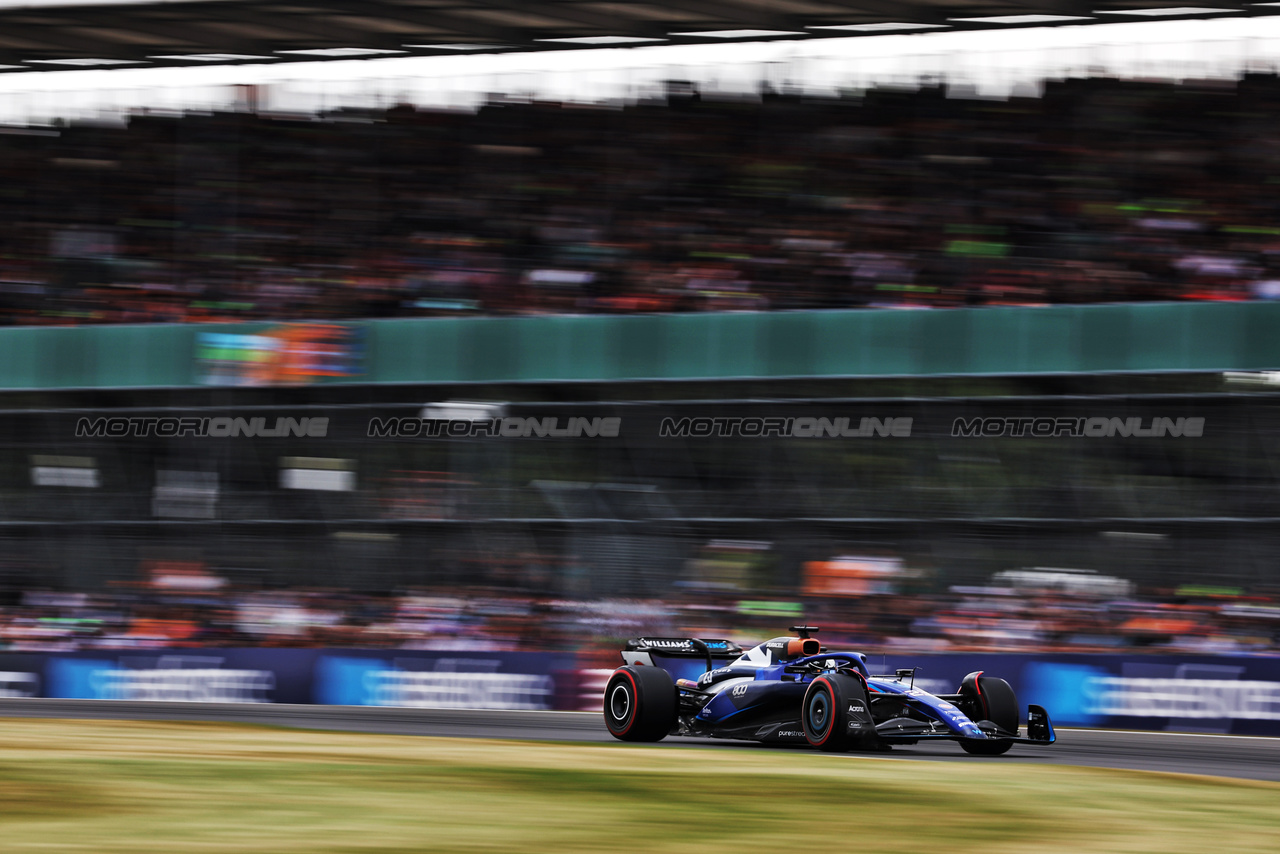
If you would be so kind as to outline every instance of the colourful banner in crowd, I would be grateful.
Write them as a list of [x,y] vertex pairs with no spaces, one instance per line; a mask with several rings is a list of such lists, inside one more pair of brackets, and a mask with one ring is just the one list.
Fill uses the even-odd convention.
[[365,374],[364,343],[365,327],[359,325],[316,323],[284,323],[253,332],[203,330],[198,333],[196,343],[199,383],[207,385],[252,386],[297,385],[324,381],[353,380]]

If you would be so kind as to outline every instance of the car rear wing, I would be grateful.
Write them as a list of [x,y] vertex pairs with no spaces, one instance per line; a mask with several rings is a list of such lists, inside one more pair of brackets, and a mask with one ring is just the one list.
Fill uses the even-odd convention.
[[739,657],[743,651],[736,643],[725,639],[707,638],[642,637],[628,640],[621,654],[624,664],[656,666],[667,670],[674,679],[694,679],[719,665],[725,664]]
[[726,639],[698,638],[641,637],[627,641],[625,651],[656,651],[670,655],[685,655],[704,656],[708,649],[713,656],[739,656],[744,652],[738,645]]

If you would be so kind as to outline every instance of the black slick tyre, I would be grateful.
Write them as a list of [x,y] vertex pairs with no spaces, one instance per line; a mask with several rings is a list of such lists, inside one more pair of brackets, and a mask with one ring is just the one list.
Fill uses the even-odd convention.
[[[967,675],[963,681],[959,692],[964,698],[970,717],[980,724],[987,722],[995,725],[1000,731],[1014,735],[1018,733],[1019,717],[1016,694],[1005,680],[985,675],[980,671]],[[961,747],[969,754],[991,756],[1005,754],[1012,746],[1012,742],[1006,739],[995,738],[986,740],[961,740]]]
[[663,668],[643,666],[624,666],[615,671],[605,688],[603,712],[606,724],[611,734],[620,740],[636,742],[655,742],[664,738],[675,725],[677,716],[677,702],[674,684],[669,674]]
[[801,710],[802,724],[806,739],[811,746],[826,752],[843,752],[863,745],[867,738],[868,728],[873,732],[866,689],[860,679],[844,674],[825,674],[815,678],[807,687]]

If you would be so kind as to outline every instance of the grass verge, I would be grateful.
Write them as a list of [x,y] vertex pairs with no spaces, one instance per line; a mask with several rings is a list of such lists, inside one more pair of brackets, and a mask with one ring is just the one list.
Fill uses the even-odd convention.
[[213,724],[7,720],[0,727],[0,850],[7,852],[211,852],[663,852],[840,850],[899,854],[905,847],[957,854],[1034,854],[1038,852],[1273,852],[1280,848],[1280,784],[1086,768],[1016,765],[983,758],[961,763],[928,763],[792,752],[499,742],[318,732]]

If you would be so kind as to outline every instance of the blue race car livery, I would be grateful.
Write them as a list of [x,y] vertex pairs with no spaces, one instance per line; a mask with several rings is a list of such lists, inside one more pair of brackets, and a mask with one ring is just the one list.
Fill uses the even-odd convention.
[[934,695],[914,687],[914,669],[898,669],[893,676],[871,676],[864,653],[826,650],[812,635],[817,627],[792,626],[796,636],[774,638],[745,651],[724,639],[670,638],[630,639],[622,653],[624,664],[609,678],[604,695],[604,718],[610,733],[624,741],[657,741],[669,735],[742,739],[781,744],[807,744],[824,751],[877,750],[928,740],[953,740],[972,755],[1000,755],[1016,743],[1047,745],[1057,740],[1052,723],[1043,706],[1029,705],[1025,737],[1020,734],[1018,700],[1007,682],[978,671],[965,677],[955,694]]

